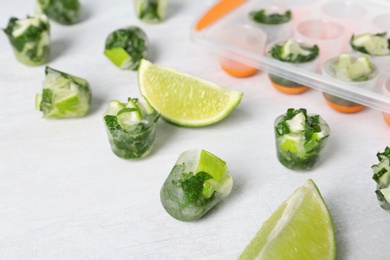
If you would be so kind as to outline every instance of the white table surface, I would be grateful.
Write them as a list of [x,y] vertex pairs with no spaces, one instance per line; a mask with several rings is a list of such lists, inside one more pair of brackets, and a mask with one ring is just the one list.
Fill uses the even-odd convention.
[[[390,130],[377,110],[368,109],[353,115],[341,114],[328,107],[318,91],[312,90],[297,96],[285,95],[272,88],[265,72],[244,79],[234,78],[221,71],[215,56],[192,43],[189,37],[189,30],[194,21],[216,1],[209,0],[170,0],[167,21],[157,25],[143,24],[135,18],[131,0],[84,0],[83,22],[67,27],[52,23],[52,54],[49,66],[87,79],[92,86],[93,96],[91,111],[86,117],[78,119],[52,120],[43,119],[41,113],[34,110],[35,94],[41,92],[45,66],[28,67],[16,62],[5,34],[0,36],[0,259],[233,259],[238,256],[269,216],[289,195],[309,178],[316,182],[332,214],[336,229],[338,259],[388,259],[390,255],[390,214],[379,207],[374,191],[375,187],[370,166],[377,162],[376,154],[390,144]],[[173,68],[242,92],[244,96],[241,103],[229,116],[219,123],[204,128],[182,128],[160,121],[153,151],[147,158],[134,161],[117,158],[111,151],[101,116],[111,98],[125,100],[139,95],[136,72],[118,70],[102,55],[105,38],[111,31],[129,25],[137,25],[144,29],[150,40],[150,60],[157,64]],[[181,151],[202,147],[225,160],[234,179],[234,186],[230,195],[200,220],[192,223],[179,222],[168,215],[161,205],[159,195],[160,189]],[[306,173],[297,173],[283,167],[277,160],[274,144],[273,120],[289,108],[306,107],[310,113],[320,113],[331,127],[331,133],[323,159],[315,169]],[[0,24],[4,29],[10,16],[23,17],[34,9],[34,1],[13,0],[0,7]]]

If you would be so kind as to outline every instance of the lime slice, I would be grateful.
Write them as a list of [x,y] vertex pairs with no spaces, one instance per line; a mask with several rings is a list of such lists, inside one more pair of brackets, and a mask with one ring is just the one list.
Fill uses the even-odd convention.
[[283,142],[280,143],[279,147],[283,150],[287,152],[287,151],[293,153],[297,153],[298,151],[297,144],[297,140],[286,138],[285,138]]
[[370,39],[372,40],[368,42],[364,45],[368,53],[372,55],[388,55],[390,54],[389,43],[387,39],[383,37],[378,36],[374,36]]
[[72,95],[65,97],[62,99],[59,98],[54,101],[56,101],[54,105],[55,105],[60,112],[61,113],[65,112],[66,111],[77,111],[79,104],[79,96],[77,93],[73,93]]
[[358,47],[364,47],[369,54],[374,55],[389,55],[390,53],[389,44],[388,40],[384,37],[367,33],[354,37],[352,41],[352,45]]
[[306,56],[310,54],[310,51],[309,51],[302,49],[299,43],[293,41],[289,39],[284,43],[284,44],[281,51],[281,58],[285,59],[289,57],[290,54],[294,55],[301,55]]
[[359,47],[366,46],[364,45],[371,41],[371,35],[370,33],[367,33],[360,35],[353,38],[352,43],[355,46]]
[[118,67],[122,69],[126,69],[131,62],[131,56],[127,53],[125,49],[121,48],[117,47],[119,48],[106,49],[104,52],[105,56],[109,59]]
[[40,109],[40,104],[42,100],[42,95],[40,94],[36,94],[35,99],[35,108],[38,112]]
[[103,116],[109,115],[114,116],[116,116],[118,112],[124,108],[125,108],[124,104],[116,100],[111,100]]
[[157,12],[161,20],[162,19],[164,18],[166,14],[167,4],[168,1],[166,0],[160,0],[158,4],[158,8]]
[[364,77],[368,77],[371,72],[372,74],[373,68],[369,59],[367,56],[361,56],[350,66],[348,70],[349,74],[351,80],[355,80]]
[[344,54],[339,55],[336,65],[338,69],[341,68],[339,69],[343,68],[347,68],[352,64],[352,60],[351,55],[347,53],[342,53]]
[[119,111],[117,115],[117,119],[119,124],[123,129],[130,130],[140,122],[142,118],[138,109],[136,108],[131,108],[127,107]]
[[305,184],[295,191],[272,215],[269,219],[265,221],[261,229],[239,257],[240,260],[251,259],[293,260],[300,259],[336,259],[336,242],[333,221],[325,203],[317,187],[313,181],[309,179]]
[[213,124],[221,120],[231,113],[236,106],[240,103],[243,93],[219,86],[213,83],[167,68],[155,65],[146,60],[142,60],[138,71],[139,85],[141,93],[149,102],[161,115],[166,120],[177,125],[197,127]]
[[200,172],[203,171],[211,175],[215,181],[219,182],[222,178],[226,170],[226,162],[221,159],[217,157],[211,153],[204,150],[201,150],[201,152],[196,172]]
[[350,81],[349,68],[350,67],[352,63],[352,59],[349,53],[342,53],[338,58],[337,62],[335,66],[335,77],[341,80]]
[[153,108],[144,96],[140,96],[142,97],[139,99],[137,104],[140,111],[142,115],[147,115],[152,113],[155,112],[154,108]]
[[140,18],[142,17],[144,8],[145,1],[143,1],[137,0],[139,1],[135,1],[135,7],[137,16]]

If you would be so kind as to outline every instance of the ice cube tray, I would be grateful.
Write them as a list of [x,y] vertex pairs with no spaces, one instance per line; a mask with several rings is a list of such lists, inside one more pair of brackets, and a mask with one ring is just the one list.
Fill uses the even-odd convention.
[[[314,72],[307,71],[290,64],[278,61],[267,56],[265,52],[267,44],[256,38],[261,38],[261,31],[248,19],[249,11],[255,10],[272,5],[292,4],[286,7],[292,11],[293,17],[290,38],[297,38],[296,28],[299,23],[311,19],[322,19],[340,25],[345,29],[345,33],[339,53],[352,51],[348,39],[354,34],[368,32],[377,33],[382,32],[373,22],[379,18],[386,23],[386,17],[390,17],[390,1],[380,0],[370,0],[338,1],[337,3],[345,5],[337,9],[333,6],[327,8],[336,11],[333,17],[326,14],[325,6],[331,4],[336,1],[307,1],[312,3],[305,8],[297,4],[306,2],[305,0],[291,1],[283,0],[277,1],[255,0],[222,0],[197,19],[191,29],[191,37],[193,42],[211,52],[219,59],[225,59],[236,62],[240,69],[249,73],[235,76],[250,76],[250,68],[261,70],[310,87],[317,90],[346,99],[383,112],[390,113],[390,59],[390,55],[383,58],[379,67],[379,74],[374,86],[368,88],[353,87],[346,82],[327,78],[321,74],[321,66]],[[254,47],[246,47],[236,41],[244,38],[247,43],[260,46]],[[334,53],[322,58],[323,62],[333,57]],[[350,5],[354,5],[354,9],[349,10]],[[390,30],[387,35],[390,37]]]

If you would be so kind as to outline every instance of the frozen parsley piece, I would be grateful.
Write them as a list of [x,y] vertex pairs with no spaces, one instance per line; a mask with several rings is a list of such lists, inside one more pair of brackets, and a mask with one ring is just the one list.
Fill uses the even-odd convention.
[[110,144],[113,152],[119,157],[125,159],[131,159],[142,158],[149,154],[152,148],[154,142],[157,125],[160,115],[149,103],[144,97],[139,98],[128,98],[128,102],[126,104],[116,100],[111,100],[107,109],[104,115],[104,119]]
[[390,147],[386,147],[383,153],[377,152],[377,156],[379,163],[372,166],[373,173],[373,179],[377,184],[377,188],[375,192],[377,196],[379,203],[382,208],[386,210],[390,210]]
[[225,161],[205,150],[189,150],[182,153],[179,157],[169,175],[164,183],[160,193],[160,200],[165,210],[173,217],[182,221],[195,221],[199,219],[231,192],[233,184],[233,180],[229,172]]
[[295,63],[304,63],[309,62],[314,60],[318,57],[319,53],[319,49],[317,45],[309,46],[304,45],[289,39],[282,44],[276,44],[270,49],[269,53],[273,58],[284,62]]
[[48,61],[50,54],[50,25],[45,15],[29,17],[25,19],[11,18],[9,21],[8,26],[3,30],[8,37],[16,57],[21,63],[32,66],[42,65]]
[[146,58],[148,50],[146,33],[137,27],[133,26],[126,28],[117,30],[108,35],[105,45],[105,49],[104,53],[106,57],[112,61],[118,68],[124,69],[137,70],[139,66],[141,59]]
[[70,25],[74,24],[79,21],[80,17],[80,12],[81,6],[78,0],[37,0],[36,5],[36,13],[40,14],[42,13],[46,14],[49,18],[58,23],[65,25]]
[[285,114],[278,117],[275,121],[276,148],[279,161],[287,168],[295,170],[310,170],[319,160],[320,154],[325,145],[330,133],[329,125],[318,115],[308,115],[306,109],[297,109],[289,108]]
[[43,112],[43,116],[47,118],[59,118],[82,117],[88,112],[91,101],[91,92],[89,83],[84,79],[47,67],[46,66],[45,74],[46,72],[46,77],[43,83],[43,89],[42,94],[36,94],[36,109]]
[[252,20],[258,23],[273,25],[286,23],[290,21],[292,17],[292,14],[290,10],[288,10],[283,14],[275,13],[267,14],[267,11],[264,9],[260,9],[262,10],[254,11],[250,12],[250,16]]
[[159,23],[165,18],[167,5],[168,0],[134,0],[134,4],[136,13],[139,19],[144,22],[149,23]]
[[359,35],[352,35],[350,42],[351,47],[355,50],[362,53],[371,55],[378,56],[390,55],[390,37],[388,40],[386,37],[386,31],[385,33],[381,33],[375,34],[366,33]]

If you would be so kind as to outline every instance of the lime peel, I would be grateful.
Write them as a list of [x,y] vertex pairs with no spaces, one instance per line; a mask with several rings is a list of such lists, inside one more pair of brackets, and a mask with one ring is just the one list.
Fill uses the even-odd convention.
[[272,215],[269,219],[265,221],[262,227],[251,242],[240,255],[239,259],[281,259],[285,260],[292,259],[336,259],[336,240],[332,218],[324,201],[317,187],[310,178],[283,203],[279,207]]

